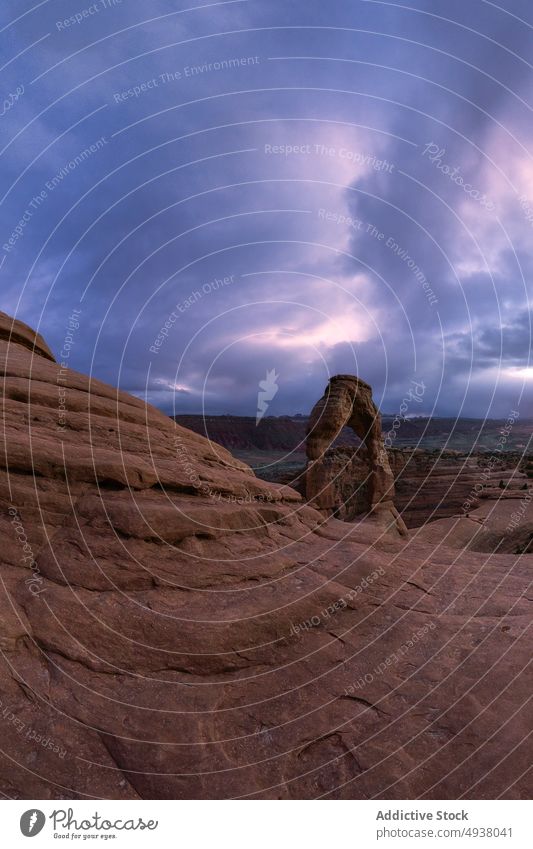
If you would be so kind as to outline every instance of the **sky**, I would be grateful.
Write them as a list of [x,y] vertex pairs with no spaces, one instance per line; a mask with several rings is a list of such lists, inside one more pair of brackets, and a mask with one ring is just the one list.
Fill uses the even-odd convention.
[[59,360],[68,338],[68,365],[144,398],[167,412],[256,415],[260,391],[269,415],[308,413],[333,374],[357,374],[372,385],[377,405],[394,414],[408,397],[407,415],[496,417],[533,416],[530,295],[533,266],[533,10],[528,0],[415,0],[414,4],[373,0],[233,0],[217,3],[162,0],[3,0],[0,11],[2,102],[0,106],[0,309],[40,329]]

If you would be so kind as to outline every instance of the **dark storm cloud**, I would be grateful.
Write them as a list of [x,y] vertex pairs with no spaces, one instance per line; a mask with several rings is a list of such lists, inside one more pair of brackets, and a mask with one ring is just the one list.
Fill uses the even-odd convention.
[[[531,316],[528,311],[524,311],[511,323],[499,326],[489,326],[479,331],[474,338],[474,343],[478,351],[477,362],[493,366],[498,364],[503,360],[506,364],[526,368],[531,365]],[[457,349],[465,351],[470,349],[471,339],[460,334],[456,341]]]
[[169,2],[48,2],[8,27],[10,19],[21,16],[21,3],[8,0],[2,10],[7,67],[2,71],[4,95],[25,89],[2,118],[2,307],[39,327],[58,352],[70,310],[83,309],[71,364],[146,397],[166,410],[254,413],[259,381],[273,368],[280,377],[271,413],[307,412],[333,372],[357,372],[372,383],[381,408],[394,412],[412,378],[425,382],[424,412],[505,415],[521,388],[515,372],[529,363],[530,226],[526,204],[533,195],[533,168],[526,148],[530,146],[531,30],[512,15],[527,19],[531,13],[525,0],[502,10],[489,3],[433,0],[417,11],[389,2],[235,2],[183,12]]

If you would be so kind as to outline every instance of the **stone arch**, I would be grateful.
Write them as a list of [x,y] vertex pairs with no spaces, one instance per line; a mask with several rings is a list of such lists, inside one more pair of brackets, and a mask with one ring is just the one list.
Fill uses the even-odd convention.
[[[345,493],[351,491],[355,496],[350,510],[344,511],[350,517],[354,512],[371,513],[379,506],[386,506],[399,518],[393,504],[394,490],[394,478],[383,443],[380,414],[372,398],[372,387],[355,375],[337,375],[331,378],[324,393],[312,410],[308,427],[306,447],[308,462],[306,473],[306,498],[327,516],[341,515]],[[344,426],[351,427],[363,443],[364,450],[354,452],[352,460],[330,450],[332,445]],[[358,495],[357,486],[362,489],[362,495]]]

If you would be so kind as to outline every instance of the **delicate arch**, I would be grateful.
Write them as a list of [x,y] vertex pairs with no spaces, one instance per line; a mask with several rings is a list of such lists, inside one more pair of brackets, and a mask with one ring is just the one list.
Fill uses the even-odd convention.
[[[372,399],[372,387],[354,375],[337,375],[331,378],[324,393],[312,410],[308,427],[306,449],[309,463],[306,473],[306,497],[327,515],[338,515],[343,505],[342,493],[351,487],[353,501],[349,515],[359,512],[373,512],[377,505],[387,506],[398,517],[393,505],[394,491],[394,477],[383,445],[380,414]],[[354,453],[354,459],[341,459],[337,462],[329,450],[344,426],[350,427],[362,441],[365,450]],[[353,468],[359,469],[358,480]],[[347,482],[347,474],[352,478]]]

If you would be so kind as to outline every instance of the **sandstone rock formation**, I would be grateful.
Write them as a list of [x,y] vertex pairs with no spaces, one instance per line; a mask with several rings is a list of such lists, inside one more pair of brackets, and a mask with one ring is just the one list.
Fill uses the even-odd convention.
[[[362,513],[371,513],[389,516],[399,531],[404,532],[405,527],[394,506],[394,478],[382,440],[380,415],[372,399],[371,386],[353,375],[338,375],[331,378],[322,397],[313,408],[309,421],[306,448],[309,461],[305,483],[307,500],[324,515],[349,520]],[[345,425],[352,428],[363,443],[358,449],[346,451],[334,450],[330,447]]]
[[517,452],[503,452],[497,456],[488,452],[461,452],[453,450],[429,451],[418,449],[388,450],[389,462],[395,478],[395,504],[408,528],[415,528],[442,518],[447,518],[474,511],[487,499],[494,500],[510,497],[522,497],[521,493],[528,480],[526,473],[521,470],[522,458]]
[[14,320],[5,313],[0,312],[0,340],[9,343],[17,344],[45,358],[55,362],[54,356],[50,349],[41,335],[37,333],[26,324],[18,320]]
[[430,523],[417,531],[418,540],[430,540],[434,545],[443,544],[449,547],[487,553],[497,552],[514,554],[533,553],[533,494],[529,491],[514,494],[497,500],[487,500],[478,508],[466,514],[462,513]]
[[[190,432],[136,398],[69,370],[66,378],[42,341],[20,325],[0,334],[3,422],[0,456],[0,649],[0,792],[7,798],[496,798],[531,797],[530,698],[531,555],[482,555],[388,534],[368,519],[347,523],[325,518],[290,488],[262,482],[225,450]],[[390,478],[386,469],[372,480],[372,504]],[[64,425],[58,425],[58,389],[64,394]],[[375,425],[371,460],[377,463]]]
[[[401,428],[416,447],[387,448],[389,464],[394,476],[394,504],[408,528],[416,528],[438,519],[455,516],[468,500],[473,511],[486,499],[499,500],[505,486],[505,496],[522,488],[533,475],[533,458],[522,450],[499,450],[498,435],[506,423],[487,419],[484,427],[486,447],[482,450],[473,446],[481,430],[480,424],[466,420],[430,419],[402,419]],[[256,474],[265,480],[288,484],[306,496],[305,477],[307,461],[305,451],[307,420],[304,416],[264,418],[257,429],[255,417],[176,415],[177,423],[224,446],[240,459],[253,466]],[[344,428],[323,458],[338,469],[331,473],[336,491],[332,502],[339,518],[350,521],[366,510],[368,494],[365,482],[369,474],[365,449],[352,429]],[[512,429],[517,441],[523,439],[522,449],[526,448],[528,440],[527,427],[533,426],[533,420],[520,419]],[[448,447],[454,440],[465,444],[460,450]],[[426,432],[432,435],[428,439],[432,447],[426,447]],[[386,418],[382,416],[382,428],[387,431]],[[355,489],[352,482],[356,479],[361,481]],[[440,438],[440,447],[433,446]]]

